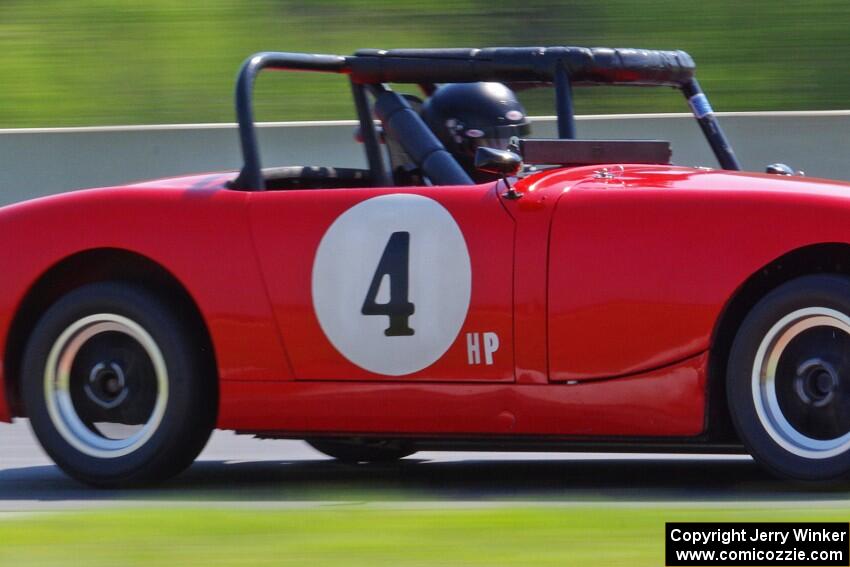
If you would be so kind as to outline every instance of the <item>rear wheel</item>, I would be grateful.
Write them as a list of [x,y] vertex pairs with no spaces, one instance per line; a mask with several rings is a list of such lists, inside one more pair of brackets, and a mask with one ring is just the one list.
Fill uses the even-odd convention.
[[126,283],[108,282],[88,285],[70,292],[48,309],[34,330],[26,348],[23,365],[23,395],[32,428],[45,450],[64,471],[80,481],[97,486],[129,486],[159,481],[179,472],[191,463],[204,446],[214,426],[217,399],[215,377],[200,355],[204,348],[191,329],[164,302],[146,290]]
[[416,452],[411,445],[402,441],[359,438],[336,438],[322,439],[316,438],[307,440],[310,445],[317,450],[340,461],[353,463],[358,462],[389,462],[401,459]]
[[779,287],[760,301],[746,318],[738,333],[731,351],[727,375],[727,393],[733,420],[742,440],[756,460],[778,475],[802,481],[823,481],[845,479],[850,473],[850,278],[832,275],[818,275],[798,278]]

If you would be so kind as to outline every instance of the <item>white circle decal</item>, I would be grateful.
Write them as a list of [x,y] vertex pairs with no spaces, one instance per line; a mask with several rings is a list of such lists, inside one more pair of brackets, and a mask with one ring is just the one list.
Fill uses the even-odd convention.
[[453,217],[441,204],[431,198],[410,194],[391,194],[372,198],[355,205],[337,218],[324,235],[317,250],[312,273],[312,295],[315,312],[324,333],[337,350],[352,363],[374,373],[397,376],[413,373],[430,366],[444,354],[455,340],[467,315],[471,293],[471,266],[465,239]]

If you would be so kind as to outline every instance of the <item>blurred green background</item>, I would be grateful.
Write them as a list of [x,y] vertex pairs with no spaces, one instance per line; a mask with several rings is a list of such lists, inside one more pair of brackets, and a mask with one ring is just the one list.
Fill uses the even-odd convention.
[[[616,0],[578,1],[526,0],[520,3],[489,0],[390,0],[209,0],[201,3],[170,0],[4,0],[0,5],[0,66],[3,76],[0,98],[0,127],[16,127],[233,121],[232,89],[236,69],[247,55],[262,50],[325,52],[347,54],[364,47],[437,47],[515,45],[598,45],[688,50],[698,63],[698,74],[717,111],[850,109],[850,4],[847,0],[769,1],[716,0],[702,3],[654,0]],[[279,73],[259,80],[258,118],[262,120],[334,119],[354,117],[347,85],[339,76]],[[593,89],[581,91],[575,106],[580,114],[626,112],[685,111],[684,102],[669,89]],[[522,95],[532,114],[553,114],[549,96],[540,92]]]

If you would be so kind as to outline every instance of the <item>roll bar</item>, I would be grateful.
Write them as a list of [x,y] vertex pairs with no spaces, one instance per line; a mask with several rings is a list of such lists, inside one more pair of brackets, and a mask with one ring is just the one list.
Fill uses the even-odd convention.
[[[559,138],[575,138],[575,126],[572,101],[572,86],[605,85],[668,86],[680,89],[686,97],[693,113],[723,169],[740,170],[739,163],[695,77],[695,64],[685,51],[566,47],[522,47],[518,48],[360,50],[352,56],[275,52],[256,53],[246,60],[239,73],[236,86],[236,111],[244,163],[239,175],[232,185],[245,190],[263,190],[264,186],[252,106],[253,86],[257,75],[265,69],[326,72],[349,75],[371,175],[376,185],[388,185],[390,180],[384,167],[367,90],[377,97],[388,91],[384,83],[411,83],[416,84],[491,81],[512,83],[555,84]],[[425,136],[424,146],[410,148],[425,160],[433,153],[432,163],[445,165],[445,148],[431,137]],[[445,183],[470,184],[468,176],[457,174],[459,167],[431,173]],[[424,133],[427,126],[418,118],[407,116],[406,129]]]

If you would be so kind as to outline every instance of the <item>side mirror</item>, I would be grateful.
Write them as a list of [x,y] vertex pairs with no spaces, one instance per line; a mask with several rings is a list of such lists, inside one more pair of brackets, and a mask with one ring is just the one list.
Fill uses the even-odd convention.
[[479,147],[476,151],[474,161],[474,165],[477,170],[488,173],[497,174],[504,177],[518,174],[522,167],[522,158],[514,152],[486,147]]
[[504,196],[509,199],[519,199],[522,195],[514,190],[507,179],[507,177],[515,175],[520,172],[523,166],[522,158],[517,154],[511,151],[506,150],[502,150],[486,147],[479,147],[476,151],[474,161],[475,168],[480,171],[493,174],[500,175],[507,186],[508,190]]

